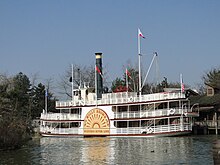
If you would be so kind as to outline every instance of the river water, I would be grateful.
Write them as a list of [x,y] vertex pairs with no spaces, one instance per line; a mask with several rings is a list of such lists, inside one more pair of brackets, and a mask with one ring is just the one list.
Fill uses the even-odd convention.
[[138,165],[146,164],[153,165],[204,165],[213,165],[213,142],[220,137],[214,136],[185,136],[183,137],[170,137],[150,138],[124,137],[120,138],[106,137],[100,138],[96,137],[90,138],[50,138],[52,137],[35,138],[20,149],[15,151],[0,151],[0,165],[9,165],[11,164],[16,165],[64,165],[97,165],[108,164],[113,165],[118,164],[129,165],[127,164]]

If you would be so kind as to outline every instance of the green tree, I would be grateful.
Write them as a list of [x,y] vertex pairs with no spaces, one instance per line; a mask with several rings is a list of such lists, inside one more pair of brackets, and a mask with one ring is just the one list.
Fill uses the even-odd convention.
[[55,110],[55,103],[56,99],[54,98],[52,93],[48,91],[47,92],[47,96],[45,94],[46,86],[41,83],[39,83],[36,87],[35,85],[31,91],[31,103],[32,101],[31,115],[32,119],[34,119],[39,118],[43,110],[44,108],[45,110],[45,102],[46,96],[47,98],[47,106],[48,112],[54,112]]
[[31,85],[28,77],[21,72],[20,72],[12,78],[11,87],[9,90],[9,96],[13,106],[13,108],[20,117],[23,117],[30,118],[30,111],[29,107],[30,91],[31,90],[30,87]]
[[[28,77],[21,72],[16,75],[10,78],[4,75],[0,75],[0,149],[16,148],[21,146],[30,136],[31,130],[31,120],[37,117],[40,117],[40,114],[44,108],[45,102],[45,86],[40,83],[36,86],[31,85]],[[54,111],[55,107],[55,103],[56,99],[54,98],[52,93],[48,92],[48,111]]]
[[220,69],[215,68],[211,70],[203,76],[204,84],[210,86],[214,88],[215,92],[219,93],[220,91]]
[[114,92],[119,92],[120,89],[118,88],[126,86],[125,85],[125,81],[120,78],[117,77],[112,83],[111,91],[112,90]]
[[22,73],[20,73],[15,76],[11,78],[4,77],[4,79],[1,79],[0,86],[0,125],[0,148],[16,148],[22,145],[24,140],[29,136],[30,130],[30,115],[28,107],[29,93],[30,83],[28,77]]
[[34,119],[38,117],[40,117],[40,115],[45,106],[45,86],[43,84],[39,83],[38,85],[33,87],[31,94],[32,97],[31,98],[32,105],[31,112],[32,119]]
[[126,77],[127,75],[128,87],[128,91],[134,92],[138,91],[138,81],[139,77],[138,74],[139,72],[135,69],[131,67],[130,66],[127,70],[127,73],[124,73],[123,78],[126,84]]

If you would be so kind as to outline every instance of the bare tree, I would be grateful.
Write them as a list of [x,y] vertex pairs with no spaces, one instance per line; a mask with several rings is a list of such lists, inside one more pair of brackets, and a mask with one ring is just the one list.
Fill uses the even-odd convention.
[[39,78],[39,73],[35,73],[30,75],[30,80],[32,87],[36,86],[37,82],[37,81]]
[[[71,65],[70,64],[67,70],[66,70],[64,74],[60,76],[60,81],[58,84],[58,88],[60,89],[59,93],[61,94],[65,94],[66,96],[71,97],[71,84],[73,81],[74,88],[79,88],[79,86],[83,86],[86,84],[90,86],[90,87],[94,87],[95,85],[95,67],[92,65],[87,66],[83,66],[75,64]],[[72,72],[73,69],[73,74]]]
[[198,83],[197,85],[196,83],[196,88],[198,92],[200,95],[204,95],[206,93],[206,89],[204,84],[200,83]]

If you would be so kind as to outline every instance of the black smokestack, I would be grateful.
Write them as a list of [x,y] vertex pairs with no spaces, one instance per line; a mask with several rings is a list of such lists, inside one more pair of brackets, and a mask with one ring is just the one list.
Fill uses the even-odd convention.
[[96,91],[97,99],[101,99],[102,98],[103,88],[103,82],[102,67],[102,53],[95,53],[96,57],[96,76],[97,74],[96,79]]

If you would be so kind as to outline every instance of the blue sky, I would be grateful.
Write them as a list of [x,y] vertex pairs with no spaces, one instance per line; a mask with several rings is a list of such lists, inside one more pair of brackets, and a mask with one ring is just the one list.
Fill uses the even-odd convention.
[[219,67],[220,59],[220,1],[216,0],[186,0],[182,1],[172,0],[80,0],[39,0],[35,1],[27,0],[0,0],[0,73],[6,73],[10,75],[16,74],[20,71],[29,76],[38,73],[39,77],[42,81],[51,78],[58,81],[60,75],[64,74],[71,63],[82,65],[92,64],[95,63],[95,52],[103,52],[103,63],[110,79],[114,79],[117,76],[121,76],[123,71],[121,67],[129,61],[134,65],[138,63],[137,48],[137,28],[140,28],[146,39],[142,41],[143,64],[145,72],[152,58],[152,52],[157,51],[159,55],[160,77],[167,77],[169,81],[175,82],[179,81],[179,74],[182,73],[184,78],[184,82],[194,87],[198,83],[202,82],[201,78],[204,73],[215,67]]

